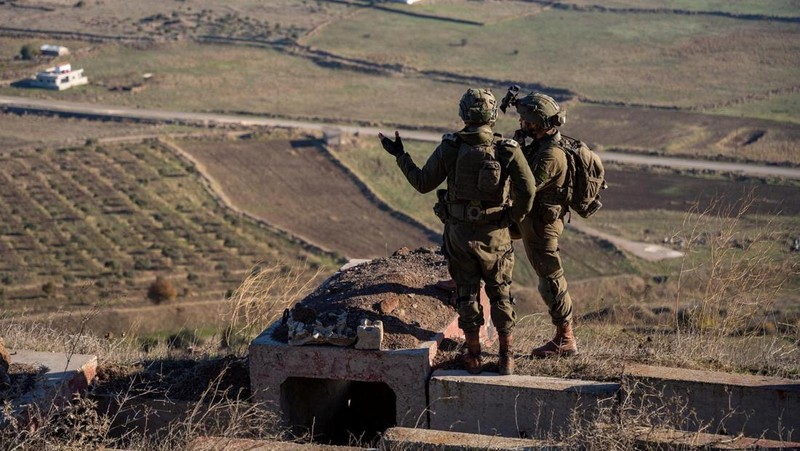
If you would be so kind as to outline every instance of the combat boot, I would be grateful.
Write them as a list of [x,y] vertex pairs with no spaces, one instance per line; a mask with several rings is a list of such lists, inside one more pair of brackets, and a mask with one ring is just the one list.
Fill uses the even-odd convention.
[[566,323],[561,325],[557,326],[556,334],[554,338],[542,346],[532,350],[531,357],[540,358],[544,358],[556,356],[572,356],[577,354],[577,346],[572,327],[570,323]]
[[499,334],[499,358],[498,362],[499,374],[504,375],[512,375],[514,372],[515,365],[512,347],[513,343],[512,335],[510,334]]
[[479,374],[482,369],[482,363],[480,339],[480,334],[479,330],[471,332],[465,332],[465,337],[467,348],[467,352],[462,356],[463,360],[464,369],[472,374]]

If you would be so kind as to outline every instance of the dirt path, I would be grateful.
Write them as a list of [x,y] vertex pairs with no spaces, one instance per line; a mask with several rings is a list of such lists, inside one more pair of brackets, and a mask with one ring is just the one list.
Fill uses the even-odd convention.
[[683,257],[684,253],[654,244],[637,242],[623,238],[607,234],[589,226],[577,215],[572,215],[571,220],[567,227],[593,237],[608,241],[619,248],[647,261],[658,261],[667,259]]

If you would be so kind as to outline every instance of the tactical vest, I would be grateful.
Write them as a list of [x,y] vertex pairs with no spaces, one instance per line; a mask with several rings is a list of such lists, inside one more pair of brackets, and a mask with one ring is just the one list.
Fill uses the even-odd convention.
[[459,146],[455,168],[454,181],[450,195],[451,200],[459,202],[479,202],[485,207],[493,207],[505,205],[509,199],[510,182],[508,175],[496,157],[496,150],[494,141],[475,145],[470,145],[458,139]]

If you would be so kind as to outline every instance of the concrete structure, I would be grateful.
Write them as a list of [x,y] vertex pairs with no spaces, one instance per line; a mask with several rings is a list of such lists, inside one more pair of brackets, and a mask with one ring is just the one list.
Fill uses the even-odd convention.
[[534,376],[501,376],[491,373],[485,373],[478,376],[466,376],[460,371],[435,371],[429,383],[431,419],[429,426],[433,429],[516,437],[548,438],[555,437],[575,426],[575,422],[592,421],[601,408],[613,409],[617,402],[617,395],[621,384]]
[[[314,346],[292,346],[272,339],[273,332],[281,323],[276,322],[252,341],[249,349],[251,386],[256,401],[272,404],[279,408],[285,421],[301,433],[311,429],[326,439],[338,443],[337,435],[353,430],[377,433],[393,426],[428,427],[428,380],[432,371],[431,366],[441,341],[446,338],[455,339],[463,335],[457,324],[457,316],[454,311],[452,318],[444,329],[436,334],[435,339],[420,344],[417,348],[392,350],[361,350],[350,347]],[[485,343],[490,344],[496,335],[490,319],[490,310],[485,292],[481,291],[486,325],[480,330]]]
[[545,451],[568,450],[569,448],[547,442],[527,439],[509,438],[496,436],[421,429],[394,427],[386,431],[381,440],[381,449],[396,449],[406,451],[472,451],[529,450]]
[[364,448],[316,444],[302,444],[298,443],[267,440],[261,440],[241,439],[217,437],[199,437],[186,445],[185,451],[351,451],[364,450]]
[[[73,395],[85,393],[89,385],[95,378],[97,371],[97,357],[92,355],[43,352],[39,352],[24,350],[15,350],[13,360],[15,364],[28,365],[39,368],[44,368],[42,375],[37,377],[35,386],[19,398],[10,400],[13,414],[25,421],[27,417],[26,410],[31,407],[36,406],[45,412],[52,406],[63,407],[72,399]],[[3,422],[2,409],[0,411],[0,426]]]
[[34,79],[30,81],[30,86],[46,89],[59,90],[64,90],[76,86],[88,84],[88,78],[83,75],[83,69],[79,69],[73,70],[70,64],[65,64],[46,69],[46,70],[38,73]]
[[56,45],[45,44],[40,47],[40,52],[42,55],[58,57],[56,56],[64,56],[70,53],[67,47]]
[[651,449],[663,451],[682,451],[696,449],[706,451],[748,450],[757,451],[784,451],[800,449],[800,442],[786,442],[736,436],[721,435],[696,432],[690,432],[673,430],[646,428],[640,428],[634,441],[636,449]]
[[778,440],[795,439],[800,435],[800,381],[788,379],[641,365],[633,365],[626,368],[624,375],[626,389],[629,393],[632,407],[659,413],[659,417],[653,417],[651,421],[660,420],[671,428],[692,431],[704,431],[729,435],[743,434],[748,437],[761,437]]

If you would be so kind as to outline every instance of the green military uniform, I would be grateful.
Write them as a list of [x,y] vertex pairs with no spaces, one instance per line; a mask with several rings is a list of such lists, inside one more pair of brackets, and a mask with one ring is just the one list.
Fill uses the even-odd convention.
[[558,326],[571,322],[573,313],[571,298],[567,290],[567,284],[558,248],[558,240],[564,229],[563,218],[568,209],[564,204],[565,196],[562,189],[567,175],[567,162],[565,152],[560,146],[561,134],[557,132],[525,146],[523,152],[535,178],[536,196],[531,214],[520,224],[520,230],[527,255],[539,278],[539,291],[548,307],[553,323]]
[[[422,168],[417,167],[408,153],[397,155],[397,163],[412,186],[420,192],[425,193],[433,190],[446,180],[448,189],[447,202],[447,215],[444,234],[444,248],[448,258],[449,271],[457,286],[459,327],[466,332],[476,332],[484,322],[482,308],[477,297],[482,279],[485,284],[485,290],[490,301],[492,322],[500,334],[510,334],[516,322],[510,290],[514,260],[512,244],[507,227],[510,220],[522,221],[531,208],[534,190],[534,179],[518,144],[512,140],[495,139],[490,125],[469,125],[457,133],[446,135]],[[492,145],[496,159],[502,168],[503,180],[509,180],[514,202],[509,209],[509,192],[506,188],[504,199],[498,203],[469,201],[465,199],[459,199],[455,193],[459,192],[456,169],[459,150],[465,144],[470,146],[481,145]]]

